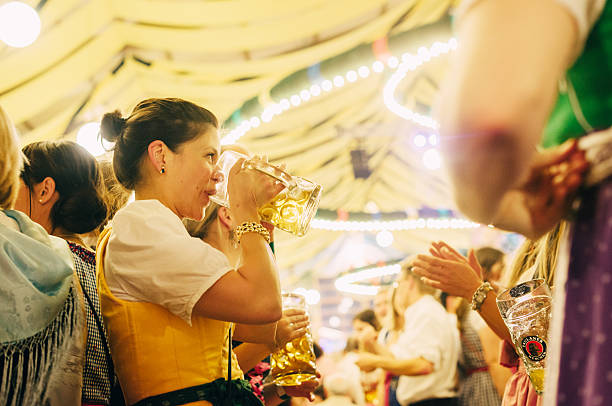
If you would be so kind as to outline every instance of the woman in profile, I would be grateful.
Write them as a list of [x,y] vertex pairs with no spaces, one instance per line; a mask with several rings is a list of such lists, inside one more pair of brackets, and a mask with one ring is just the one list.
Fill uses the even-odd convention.
[[219,152],[218,120],[210,111],[182,99],[147,99],[138,104],[128,118],[122,118],[118,112],[106,114],[102,121],[101,133],[104,138],[115,143],[113,162],[116,177],[126,189],[135,191],[135,201],[118,211],[109,227],[100,236],[97,253],[98,277],[101,303],[116,369],[127,403],[131,405],[167,404],[180,405],[261,404],[244,379],[230,345],[232,323],[263,324],[276,322],[281,316],[280,289],[275,261],[268,246],[269,232],[261,225],[257,209],[276,195],[283,188],[265,180],[268,176],[236,166],[230,172],[228,186],[231,209],[236,225],[234,232],[242,251],[241,266],[232,267],[223,253],[188,234],[181,220],[185,218],[201,220],[221,175],[215,170]]

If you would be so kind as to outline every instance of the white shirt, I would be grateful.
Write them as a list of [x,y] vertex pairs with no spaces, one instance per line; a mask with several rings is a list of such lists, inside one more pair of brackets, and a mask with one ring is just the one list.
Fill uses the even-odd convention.
[[157,304],[191,324],[191,316],[194,305],[200,298],[219,278],[232,269],[224,254],[201,240],[190,236],[178,216],[157,200],[137,200],[117,212],[113,220],[113,226],[105,257],[105,277],[111,293],[120,299],[128,301],[142,301]]
[[460,348],[459,334],[456,325],[456,319],[447,313],[443,306],[430,295],[425,295],[405,310],[405,326],[396,343],[389,348],[398,359],[410,359],[422,357],[433,364],[433,372],[427,375],[411,376],[400,376],[396,394],[398,402],[402,405],[407,405],[411,403],[433,398],[447,398],[456,396],[456,370]]

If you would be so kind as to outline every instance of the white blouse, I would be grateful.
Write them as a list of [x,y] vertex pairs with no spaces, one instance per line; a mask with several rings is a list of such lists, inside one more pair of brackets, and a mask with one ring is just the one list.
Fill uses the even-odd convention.
[[110,290],[118,299],[129,301],[142,301],[158,304],[190,324],[193,307],[203,294],[218,280],[232,268],[224,254],[201,240],[190,236],[179,217],[157,200],[137,200],[117,212],[112,223],[112,230],[104,260],[105,277]]

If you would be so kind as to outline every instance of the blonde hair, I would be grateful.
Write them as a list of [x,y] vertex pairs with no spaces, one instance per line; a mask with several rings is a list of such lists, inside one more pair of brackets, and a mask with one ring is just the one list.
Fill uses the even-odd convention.
[[519,249],[511,268],[508,280],[508,288],[516,285],[524,272],[535,266],[534,278],[538,278],[545,279],[548,285],[552,287],[554,283],[554,274],[557,262],[559,246],[561,241],[561,237],[564,233],[568,222],[561,220],[553,229],[536,241],[526,240]]
[[19,178],[23,165],[23,158],[19,146],[17,132],[15,127],[10,119],[4,109],[0,105],[0,209],[8,209],[12,208],[15,202],[19,188]]

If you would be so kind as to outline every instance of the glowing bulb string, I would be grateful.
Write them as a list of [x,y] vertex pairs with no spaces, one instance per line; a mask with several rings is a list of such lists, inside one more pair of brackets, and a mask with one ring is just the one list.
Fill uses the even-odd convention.
[[[336,75],[331,79],[322,77],[319,82],[311,85],[287,97],[283,98],[278,102],[266,105],[260,115],[241,120],[239,124],[220,140],[222,145],[233,144],[251,130],[258,127],[263,123],[268,123],[289,110],[297,107],[331,91],[335,88],[340,88],[349,83],[353,83],[366,78],[373,74],[381,74],[385,69],[385,64],[380,60],[376,60],[370,66],[363,65],[355,69],[350,69],[343,75]],[[390,110],[401,117],[427,128],[437,130],[438,124],[430,117],[412,111],[399,104],[394,98],[395,90],[408,71],[411,71],[437,57],[448,53],[457,47],[457,39],[451,38],[448,42],[435,41],[430,47],[419,47],[416,54],[404,53],[400,59],[395,56],[386,57],[386,66],[390,69],[397,69],[385,86],[383,92],[383,100]],[[240,117],[240,111],[236,111],[234,117]]]

